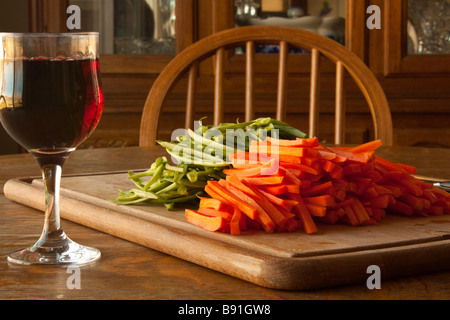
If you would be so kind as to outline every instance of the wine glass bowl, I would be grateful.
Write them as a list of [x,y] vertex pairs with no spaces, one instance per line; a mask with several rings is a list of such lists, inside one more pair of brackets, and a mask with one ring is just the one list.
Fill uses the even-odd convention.
[[97,260],[100,256],[99,250],[79,245],[68,238],[61,227],[59,209],[59,192],[62,167],[67,158],[92,132],[99,122],[103,108],[103,96],[100,82],[98,48],[98,32],[82,33],[0,33],[0,120],[7,133],[36,159],[42,171],[45,193],[46,205],[43,231],[38,241],[31,247],[13,253],[8,256],[8,261],[19,264],[86,264]]

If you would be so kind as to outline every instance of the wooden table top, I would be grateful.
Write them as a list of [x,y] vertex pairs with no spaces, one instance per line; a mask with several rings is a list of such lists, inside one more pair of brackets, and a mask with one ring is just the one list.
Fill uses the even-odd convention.
[[[369,290],[364,284],[310,291],[288,291],[267,289],[156,251],[88,228],[68,221],[62,220],[63,227],[69,237],[84,244],[99,248],[103,254],[101,260],[92,265],[80,268],[81,289],[69,289],[67,283],[70,276],[66,268],[26,266],[17,266],[9,264],[6,259],[8,253],[31,244],[38,238],[43,226],[43,216],[38,211],[10,201],[0,194],[0,299],[166,299],[170,300],[211,299],[250,299],[254,300],[331,299],[450,299],[450,271],[382,281],[380,289]],[[84,173],[92,173],[101,171],[134,170],[147,168],[157,156],[165,154],[162,148],[123,148],[77,150],[67,161],[63,171],[65,174]],[[450,179],[450,149],[433,149],[406,147],[383,147],[376,153],[385,158],[417,166],[418,174],[443,179]],[[0,156],[0,186],[2,191],[5,182],[12,178],[41,175],[36,162],[27,154]]]

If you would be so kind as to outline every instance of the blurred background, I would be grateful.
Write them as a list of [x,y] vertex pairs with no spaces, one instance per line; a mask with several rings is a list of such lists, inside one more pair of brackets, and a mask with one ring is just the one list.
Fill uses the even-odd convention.
[[[101,35],[101,69],[105,98],[104,115],[97,130],[80,148],[124,147],[138,145],[140,117],[148,93],[156,77],[173,57],[190,44],[214,32],[249,25],[281,25],[304,29],[324,35],[346,46],[362,59],[376,75],[385,91],[391,108],[394,124],[394,143],[400,145],[450,147],[450,9],[450,0],[401,0],[395,1],[379,0],[369,1],[381,9],[381,29],[369,30],[366,26],[368,1],[359,0],[118,0],[0,0],[0,32],[56,32],[67,31],[66,22],[69,15],[66,11],[69,5],[77,5],[81,10],[81,31],[98,31]],[[289,82],[288,94],[289,122],[300,129],[307,130],[309,52],[292,52],[289,58]],[[374,137],[371,118],[364,100],[353,83],[347,83],[346,104],[349,113],[347,121],[353,125],[345,138],[348,143],[361,143]],[[267,54],[257,60],[263,62],[256,72],[265,75],[267,79],[259,83],[256,99],[257,115],[272,116],[275,102],[277,57],[271,54],[278,48],[262,47],[259,52]],[[237,68],[244,61],[237,50],[230,55],[225,72],[227,120],[233,121],[242,116],[243,100],[242,85],[245,74]],[[167,139],[172,131],[183,126],[185,95],[181,87],[175,87],[159,120],[165,124],[160,131],[161,138]],[[322,64],[321,103],[324,111],[320,118],[328,128],[319,133],[321,139],[328,140],[333,130],[334,70],[330,65]],[[209,115],[212,95],[211,79],[213,72],[211,61],[206,61],[198,71],[198,118]],[[0,154],[23,152],[0,127]]]

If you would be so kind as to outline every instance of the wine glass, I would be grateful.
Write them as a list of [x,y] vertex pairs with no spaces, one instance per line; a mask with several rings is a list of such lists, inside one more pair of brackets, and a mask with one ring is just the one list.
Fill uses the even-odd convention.
[[41,169],[44,182],[45,196],[45,214],[43,231],[38,241],[31,247],[12,253],[8,256],[8,261],[17,264],[84,265],[98,260],[101,254],[97,249],[79,245],[67,237],[60,224],[59,199],[59,192],[62,167],[68,157],[92,132],[99,122],[103,108],[103,96],[100,84],[98,50],[98,33],[88,32],[86,33],[0,33],[0,120],[8,134],[29,152],[37,161]]

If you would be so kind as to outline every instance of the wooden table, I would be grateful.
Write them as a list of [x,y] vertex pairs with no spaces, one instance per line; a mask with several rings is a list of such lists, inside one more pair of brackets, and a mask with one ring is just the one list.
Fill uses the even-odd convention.
[[[365,285],[348,286],[312,291],[287,291],[267,289],[208,269],[118,238],[63,220],[63,226],[68,235],[76,241],[99,248],[103,254],[101,260],[93,265],[81,268],[81,289],[68,289],[67,282],[70,275],[66,268],[50,267],[22,267],[8,264],[6,257],[8,253],[33,243],[39,236],[43,223],[43,215],[37,211],[6,199],[2,193],[0,197],[0,299],[199,299],[266,299],[270,300],[315,299],[450,299],[450,271],[391,280],[382,281],[380,289],[369,290]],[[161,148],[146,149],[137,147],[130,148],[78,150],[68,160],[64,169],[64,174],[89,173],[104,171],[127,170],[147,168],[158,155],[166,154]],[[434,149],[399,147],[388,147],[379,149],[378,154],[389,159],[418,166],[418,174],[450,180],[450,149]],[[28,154],[0,156],[0,188],[11,178],[40,175],[38,166]]]

